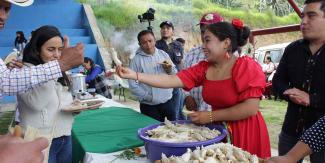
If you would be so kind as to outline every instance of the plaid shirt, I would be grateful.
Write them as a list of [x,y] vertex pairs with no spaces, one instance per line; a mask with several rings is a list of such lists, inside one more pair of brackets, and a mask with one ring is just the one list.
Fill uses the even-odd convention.
[[2,95],[3,94],[10,95],[14,95],[19,92],[24,91],[26,91],[30,89],[34,86],[41,83],[46,82],[53,79],[56,79],[62,76],[61,70],[58,61],[52,61],[42,65],[35,66],[29,67],[25,67],[22,69],[13,69],[11,70],[7,68],[2,59],[0,59],[0,99]]
[[[206,59],[206,58],[203,52],[202,46],[200,46],[198,47],[192,48],[189,52],[185,57],[184,62],[184,69],[191,67],[195,65],[201,61]],[[185,96],[192,96],[195,100],[199,108],[197,108],[201,111],[207,110],[211,110],[211,106],[204,102],[202,96],[202,86],[198,87],[196,87],[192,89],[188,92],[184,91]]]

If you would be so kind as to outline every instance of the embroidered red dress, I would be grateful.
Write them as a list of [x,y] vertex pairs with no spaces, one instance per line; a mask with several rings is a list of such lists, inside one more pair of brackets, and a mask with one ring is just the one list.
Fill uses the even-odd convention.
[[[265,87],[265,76],[260,66],[252,59],[248,57],[239,57],[232,68],[232,77],[224,80],[206,80],[206,74],[209,64],[207,61],[202,61],[193,67],[182,71],[177,74],[185,86],[184,89],[189,90],[194,87],[202,85],[203,89],[202,94],[204,101],[211,105],[213,110],[224,109],[235,105],[249,98],[259,98],[261,97]],[[228,122],[231,129],[230,135],[232,144],[260,157],[261,158],[271,157],[269,136],[268,134],[267,127],[259,110],[257,114],[242,120]]]

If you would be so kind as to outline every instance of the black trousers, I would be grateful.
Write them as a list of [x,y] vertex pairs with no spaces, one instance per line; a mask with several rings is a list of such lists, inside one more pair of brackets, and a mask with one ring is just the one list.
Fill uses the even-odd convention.
[[156,105],[150,105],[142,103],[140,103],[140,109],[141,113],[153,118],[159,121],[163,122],[166,116],[168,120],[172,121],[176,120],[176,117],[174,109],[175,107],[172,98],[171,99],[164,103]]

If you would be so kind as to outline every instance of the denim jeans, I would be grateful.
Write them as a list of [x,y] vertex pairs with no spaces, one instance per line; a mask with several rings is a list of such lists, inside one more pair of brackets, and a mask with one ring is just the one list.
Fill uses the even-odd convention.
[[72,161],[72,143],[71,136],[60,136],[62,137],[54,138],[52,141],[51,147],[50,148],[49,159],[48,163],[71,163]]
[[[298,138],[288,135],[282,132],[281,132],[279,136],[279,140],[278,149],[279,155],[285,155],[290,149],[294,147],[294,145],[298,142]],[[311,163],[324,163],[325,161],[325,151],[320,151],[322,152],[313,153],[310,155],[310,159]],[[301,163],[302,161],[303,160],[299,160],[298,163]]]
[[177,120],[184,120],[185,118],[182,112],[184,106],[183,106],[184,101],[184,97],[182,96],[184,96],[182,90],[179,88],[174,88],[173,93],[172,101],[173,105],[173,107],[168,110],[173,113],[174,115],[175,113],[176,119]]

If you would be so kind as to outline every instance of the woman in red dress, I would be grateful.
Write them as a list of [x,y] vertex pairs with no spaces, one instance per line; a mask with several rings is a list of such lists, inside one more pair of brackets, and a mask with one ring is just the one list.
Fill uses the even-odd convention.
[[204,34],[203,49],[207,59],[190,68],[183,70],[176,75],[153,75],[138,73],[126,68],[119,67],[117,71],[122,78],[134,79],[152,86],[164,88],[177,87],[181,87],[187,90],[197,86],[203,86],[203,100],[212,106],[212,111],[198,111],[189,115],[194,123],[201,124],[205,124],[215,122],[226,122],[231,142],[233,145],[241,148],[261,158],[266,158],[271,156],[269,138],[267,128],[263,118],[261,114],[258,110],[261,97],[265,87],[265,77],[260,66],[252,59],[248,57],[237,57],[233,55],[239,47],[245,45],[250,32],[249,27],[244,27],[242,22],[237,19],[231,23],[225,22],[221,22],[207,26]]

